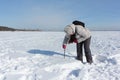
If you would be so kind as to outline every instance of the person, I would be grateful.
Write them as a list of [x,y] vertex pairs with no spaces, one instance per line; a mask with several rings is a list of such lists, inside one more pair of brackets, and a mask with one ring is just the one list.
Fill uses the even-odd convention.
[[[80,21],[75,20],[75,21],[72,22],[72,24],[68,25],[64,28],[65,33],[66,33],[65,37],[63,41],[63,46],[62,44],[63,49],[66,49],[67,45],[68,44],[76,42],[74,43],[76,43],[77,51],[77,55],[76,59],[81,61],[83,64],[83,48],[84,50],[86,59],[87,62],[91,64],[92,63],[93,63],[91,52],[90,47],[91,35],[89,30],[85,27],[85,23],[84,23]],[[84,45],[84,48],[83,47]]]

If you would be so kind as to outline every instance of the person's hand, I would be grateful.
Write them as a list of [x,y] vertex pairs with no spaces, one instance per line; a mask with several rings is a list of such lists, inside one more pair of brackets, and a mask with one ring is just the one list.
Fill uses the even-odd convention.
[[64,43],[62,47],[64,48],[62,49],[66,49],[66,45]]
[[77,43],[78,43],[77,39],[76,39],[72,42]]

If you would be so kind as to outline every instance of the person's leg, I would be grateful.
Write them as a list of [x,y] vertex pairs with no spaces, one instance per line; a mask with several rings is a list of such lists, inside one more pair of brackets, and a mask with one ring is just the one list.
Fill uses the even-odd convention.
[[87,62],[91,64],[93,62],[91,53],[90,46],[91,37],[89,38],[88,39],[84,41],[84,46],[85,54]]
[[83,42],[79,43],[77,43],[77,59],[81,61],[82,63],[83,61],[83,53],[82,49],[83,45]]

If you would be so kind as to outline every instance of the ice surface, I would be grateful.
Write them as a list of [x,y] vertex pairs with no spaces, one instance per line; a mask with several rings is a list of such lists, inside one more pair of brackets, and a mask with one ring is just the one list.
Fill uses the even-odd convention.
[[64,60],[64,52],[61,46],[62,46],[62,42],[64,37],[64,32],[0,32],[0,80],[120,80],[120,52],[120,31],[92,31],[91,49],[94,62],[92,65],[86,63],[86,60],[84,56],[84,63],[86,64],[83,64],[79,61],[75,59],[76,55],[76,45],[74,44],[67,45],[66,56]]

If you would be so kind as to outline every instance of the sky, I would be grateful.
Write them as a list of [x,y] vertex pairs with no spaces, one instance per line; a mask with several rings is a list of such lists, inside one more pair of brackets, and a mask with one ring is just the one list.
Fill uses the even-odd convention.
[[7,26],[12,28],[27,29],[32,29],[51,30],[55,30],[59,31],[63,30],[66,25],[71,24],[74,20],[78,20],[83,22],[85,23],[87,28],[91,30],[120,30],[120,0],[0,0],[0,26]]

